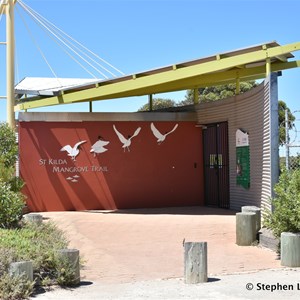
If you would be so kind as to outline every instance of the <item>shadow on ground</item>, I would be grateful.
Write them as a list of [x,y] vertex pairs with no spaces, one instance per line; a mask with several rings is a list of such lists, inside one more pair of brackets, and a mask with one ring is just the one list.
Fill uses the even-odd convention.
[[178,207],[156,208],[152,208],[132,209],[128,209],[106,210],[93,210],[85,211],[83,212],[90,213],[113,214],[130,214],[153,215],[158,215],[162,214],[173,215],[229,215],[231,216],[236,214],[236,211],[225,209],[212,207],[196,206],[189,207]]

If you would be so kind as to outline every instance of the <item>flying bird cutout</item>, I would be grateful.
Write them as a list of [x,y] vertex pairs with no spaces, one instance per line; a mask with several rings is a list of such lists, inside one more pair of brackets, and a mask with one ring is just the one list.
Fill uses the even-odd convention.
[[127,148],[128,152],[130,152],[129,146],[131,145],[131,139],[139,134],[139,133],[141,129],[141,127],[138,127],[132,136],[128,136],[127,140],[117,129],[115,125],[113,125],[113,128],[119,139],[123,145],[122,148],[124,148],[124,153]]
[[75,147],[72,147],[69,145],[64,146],[60,151],[64,151],[68,152],[68,156],[70,156],[74,162],[75,161],[77,160],[75,159],[78,154],[79,154],[80,150],[80,145],[86,142],[87,141],[81,141],[77,143],[73,146]]
[[108,149],[107,150],[104,146],[108,145],[109,143],[109,141],[105,141],[100,138],[102,137],[98,137],[98,141],[91,146],[92,149],[89,151],[94,153],[94,157],[97,155],[95,154],[103,153],[107,151]]
[[159,145],[165,140],[167,136],[176,130],[178,126],[178,124],[176,124],[172,130],[163,134],[160,133],[153,123],[152,122],[150,126],[152,131],[154,135],[157,139],[158,145]]

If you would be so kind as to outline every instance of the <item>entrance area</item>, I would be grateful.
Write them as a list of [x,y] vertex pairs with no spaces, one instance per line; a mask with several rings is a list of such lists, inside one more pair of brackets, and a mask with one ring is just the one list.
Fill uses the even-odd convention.
[[230,274],[240,272],[248,272],[263,269],[280,267],[280,261],[276,259],[276,253],[259,247],[237,247],[235,243],[235,212],[229,210],[195,206],[190,207],[118,210],[114,211],[64,212],[50,212],[42,213],[43,217],[55,222],[59,227],[66,231],[71,247],[78,249],[86,262],[81,274],[84,280],[102,283],[115,283],[145,281],[156,279],[178,278],[183,276],[183,241],[198,241],[199,237],[208,243],[209,250],[208,261],[209,274]]
[[222,208],[230,208],[229,193],[229,166],[228,143],[228,123],[224,122],[218,123],[210,124],[206,125],[203,131],[204,163],[205,196],[205,204],[208,206],[214,206]]

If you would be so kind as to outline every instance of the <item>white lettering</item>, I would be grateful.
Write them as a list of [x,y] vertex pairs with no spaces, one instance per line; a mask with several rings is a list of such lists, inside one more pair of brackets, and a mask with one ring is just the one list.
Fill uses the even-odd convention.
[[64,159],[49,159],[48,162],[49,165],[60,165],[67,164],[67,161]]
[[106,166],[91,166],[91,171],[94,172],[108,172],[108,167]]
[[39,159],[39,165],[45,165],[46,163],[46,159]]
[[68,172],[69,173],[80,172],[78,173],[82,172],[86,172],[88,171],[88,167],[87,166],[83,167],[60,167],[54,166],[52,170],[53,172],[62,173]]

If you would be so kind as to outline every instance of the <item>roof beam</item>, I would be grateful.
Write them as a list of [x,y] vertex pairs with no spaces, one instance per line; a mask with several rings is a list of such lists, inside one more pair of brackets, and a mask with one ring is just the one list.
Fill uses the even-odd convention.
[[[39,101],[31,101],[22,103],[15,106],[15,111],[45,106],[86,101],[101,100],[151,94],[186,89],[190,88],[191,82],[196,86],[200,86],[194,81],[202,81],[208,83],[213,80],[215,85],[222,84],[215,79],[220,75],[220,82],[232,80],[233,76],[231,72],[237,72],[236,70],[226,71],[237,66],[244,65],[260,61],[266,61],[266,59],[286,54],[295,51],[300,50],[300,42],[264,49],[224,58],[220,57],[214,60],[189,66],[169,70],[152,74],[133,77],[132,76],[120,81],[112,81],[100,83],[99,88],[91,88],[84,90],[69,92],[67,91],[62,95],[47,98],[43,98]],[[252,77],[265,78],[266,66],[262,66],[264,72],[261,72],[261,67],[253,68],[246,68],[238,70],[240,79]],[[299,67],[299,61],[295,62],[278,64],[273,68],[275,64],[271,64],[271,71],[279,71],[280,66],[287,68]]]

